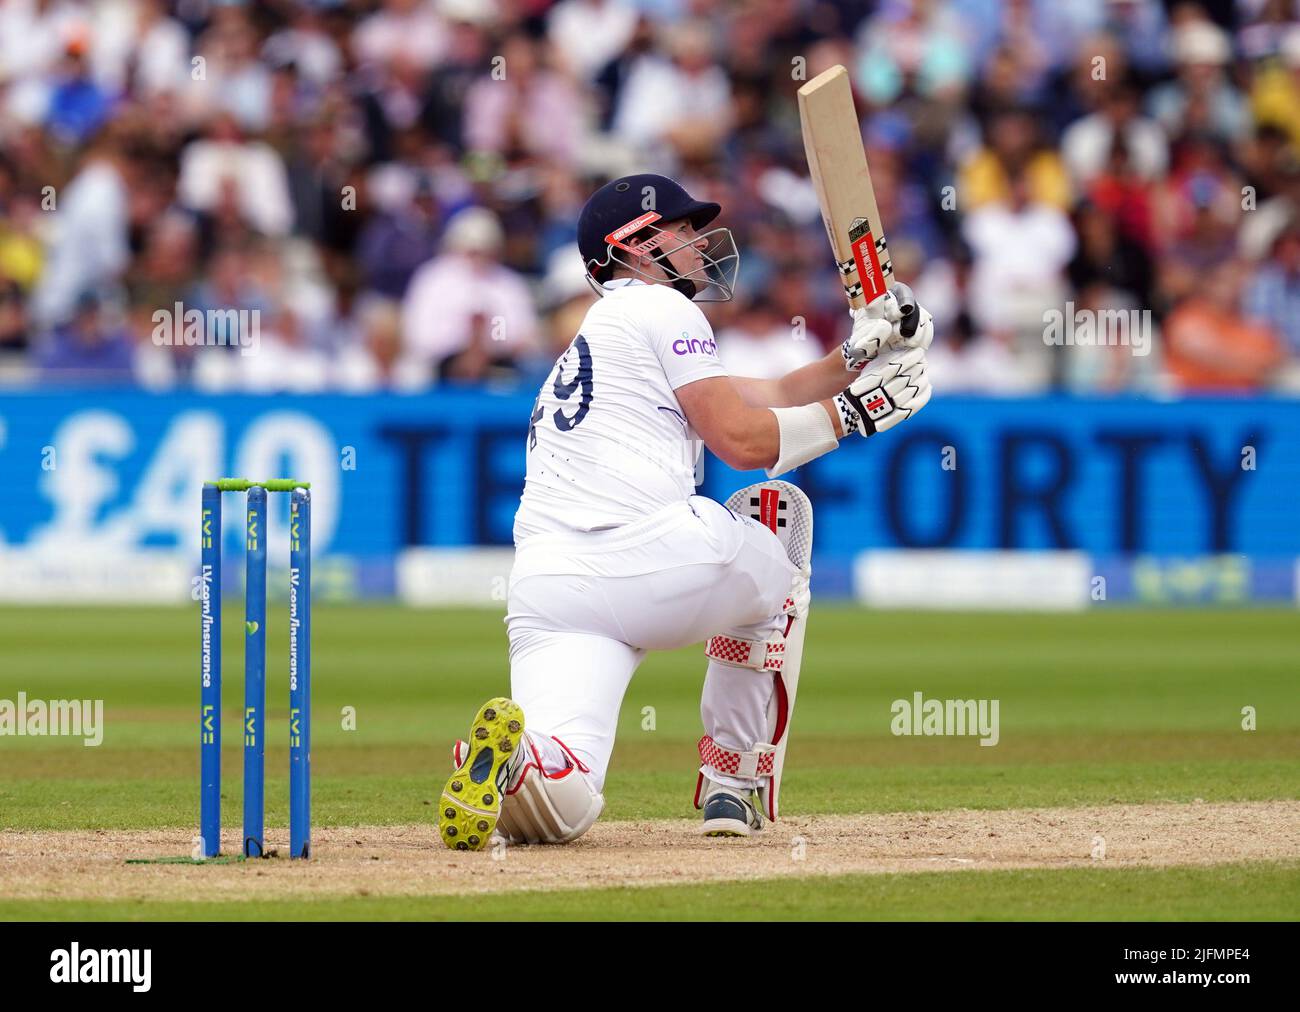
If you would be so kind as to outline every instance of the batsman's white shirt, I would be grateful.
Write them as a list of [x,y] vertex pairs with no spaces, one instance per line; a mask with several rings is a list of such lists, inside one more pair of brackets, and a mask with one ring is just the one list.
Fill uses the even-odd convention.
[[674,390],[699,379],[726,375],[708,321],[696,305],[674,289],[633,280],[608,282],[605,294],[588,312],[575,339],[559,360],[538,395],[529,432],[526,481],[513,532],[517,545],[534,534],[594,531],[624,525],[686,499],[695,490],[695,471],[702,444],[689,427]]
[[[537,395],[528,437],[526,483],[515,522],[516,557],[510,580],[508,603],[512,696],[523,706],[528,732],[548,766],[563,769],[567,761],[550,736],[560,739],[588,768],[596,790],[604,783],[623,694],[646,651],[686,646],[718,633],[761,640],[785,623],[781,611],[795,572],[777,538],[763,526],[693,492],[699,444],[673,391],[691,382],[725,375],[709,324],[698,307],[673,289],[634,281],[610,282]],[[767,739],[766,712],[773,685],[770,676],[708,662],[701,708],[705,729],[723,747],[744,751]],[[714,772],[713,778],[741,788],[754,784]]]

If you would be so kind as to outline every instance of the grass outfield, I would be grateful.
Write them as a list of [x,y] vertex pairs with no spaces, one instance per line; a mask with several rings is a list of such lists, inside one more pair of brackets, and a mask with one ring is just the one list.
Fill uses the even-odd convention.
[[[792,815],[1165,801],[1244,801],[1300,797],[1300,613],[1292,610],[1094,611],[1076,615],[888,614],[822,605],[811,620],[783,796]],[[0,830],[193,828],[197,822],[198,617],[195,608],[92,609],[1,608],[0,697],[104,699],[106,731],[98,749],[64,738],[0,738]],[[499,612],[414,611],[388,606],[319,606],[313,619],[313,819],[318,826],[427,823],[450,748],[484,697],[508,691],[505,635]],[[626,696],[606,795],[608,820],[689,816],[703,659],[697,647],[647,659]],[[929,698],[987,698],[1000,700],[1000,743],[989,749],[973,738],[895,737],[890,732],[891,702],[919,691]],[[284,605],[268,608],[268,826],[287,823],[287,643]],[[242,783],[238,723],[242,702],[241,603],[229,601],[225,634],[224,813],[227,827],[238,819]],[[1096,871],[1137,884],[1123,894],[1141,916],[1216,916],[1211,910],[1188,914],[1191,892],[1169,894],[1168,883],[1212,880],[1225,870]],[[942,895],[909,875],[835,881],[864,902],[861,916],[884,916],[888,898],[871,890],[918,889],[934,897],[930,916],[945,916]],[[1061,916],[1102,916],[1045,883],[1086,870],[1031,877]],[[934,874],[929,882],[951,881],[952,910],[976,917],[960,895],[982,889],[963,875]],[[685,917],[696,900],[666,890],[663,901]],[[522,900],[567,916],[570,902],[552,897]],[[400,902],[374,899],[372,916],[401,916]],[[731,903],[729,886],[699,886],[696,893]],[[1258,730],[1242,731],[1242,707],[1255,707]],[[1293,882],[1296,868],[1257,870]],[[973,880],[1026,873],[979,872]],[[1258,895],[1287,895],[1270,885]],[[355,731],[343,726],[355,711]]]

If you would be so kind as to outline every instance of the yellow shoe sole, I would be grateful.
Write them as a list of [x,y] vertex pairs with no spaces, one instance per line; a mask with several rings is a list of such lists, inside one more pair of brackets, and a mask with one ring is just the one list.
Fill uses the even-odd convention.
[[501,798],[497,789],[499,771],[516,753],[524,734],[524,716],[521,706],[506,697],[498,697],[488,701],[479,711],[470,729],[468,755],[446,783],[439,804],[439,837],[450,850],[485,850],[500,817]]

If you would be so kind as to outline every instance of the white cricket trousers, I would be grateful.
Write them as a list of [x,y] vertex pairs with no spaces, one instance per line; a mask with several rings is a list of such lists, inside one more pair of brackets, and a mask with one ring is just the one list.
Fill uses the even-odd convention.
[[[588,767],[595,790],[603,789],[622,701],[632,676],[647,651],[676,649],[722,634],[760,640],[784,626],[783,607],[797,572],[775,535],[764,526],[704,496],[692,496],[637,522],[608,531],[528,537],[518,548],[509,586],[507,623],[510,647],[512,697],[522,705],[528,731],[548,768],[563,768],[565,760],[548,738],[557,738]],[[771,673],[708,662],[701,703],[703,729],[725,748],[743,752],[770,739],[766,712],[775,683]],[[712,780],[742,789],[756,787],[757,781],[708,771]]]

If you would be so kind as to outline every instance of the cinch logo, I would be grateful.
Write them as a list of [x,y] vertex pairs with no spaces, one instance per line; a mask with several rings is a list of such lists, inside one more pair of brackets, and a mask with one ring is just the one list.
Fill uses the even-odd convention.
[[713,339],[701,340],[697,338],[691,338],[684,332],[682,338],[674,342],[673,351],[677,356],[693,353],[701,353],[716,356],[716,343]]

